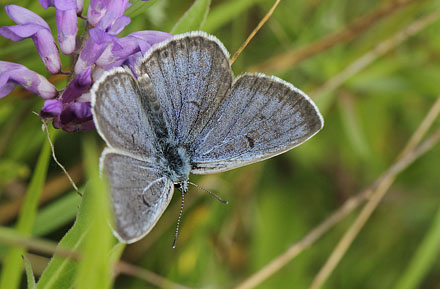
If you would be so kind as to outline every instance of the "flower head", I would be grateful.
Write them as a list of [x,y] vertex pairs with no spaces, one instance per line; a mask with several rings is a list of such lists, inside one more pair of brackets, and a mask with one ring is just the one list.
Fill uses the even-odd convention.
[[64,109],[59,116],[53,120],[53,124],[55,128],[61,128],[66,131],[71,132],[86,131],[95,128],[91,111],[91,102],[75,102],[62,108]]
[[48,25],[41,17],[29,10],[16,5],[5,5],[5,11],[12,20],[19,25],[0,27],[0,35],[14,41],[19,41],[31,37],[44,64],[49,71],[54,74],[59,72],[61,68],[61,63],[56,44]]
[[[158,31],[139,31],[122,38],[116,37],[130,22],[130,18],[122,14],[129,5],[128,0],[91,0],[87,17],[88,24],[83,35],[77,37],[77,14],[81,13],[83,6],[83,0],[39,0],[43,8],[55,7],[58,40],[62,53],[67,54],[75,53],[78,57],[74,58],[73,71],[69,81],[65,88],[59,91],[45,78],[39,74],[28,69],[22,65],[13,63],[0,61],[0,97],[8,94],[17,84],[46,99],[39,115],[44,119],[52,119],[54,127],[70,132],[90,130],[94,128],[90,102],[90,88],[103,72],[116,66],[127,65],[134,71],[134,64],[156,43],[171,37],[171,34]],[[0,27],[0,35],[15,41],[19,41],[28,37],[32,37],[42,60],[51,73],[58,73],[62,67],[56,44],[52,36],[49,26],[42,18],[31,11],[16,5],[8,5],[5,9],[10,18],[18,24],[14,26]],[[81,51],[74,52],[77,47],[81,47]],[[78,38],[80,42],[76,43]]]

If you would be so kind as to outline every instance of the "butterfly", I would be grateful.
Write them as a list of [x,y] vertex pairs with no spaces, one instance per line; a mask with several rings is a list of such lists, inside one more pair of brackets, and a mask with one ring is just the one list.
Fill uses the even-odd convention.
[[317,133],[323,126],[323,119],[317,107],[307,95],[289,83],[273,76],[246,73],[234,78],[230,65],[228,51],[216,37],[199,31],[177,35],[153,46],[138,64],[135,75],[126,67],[115,68],[105,73],[94,85],[91,90],[93,118],[98,132],[107,144],[102,154],[100,164],[109,182],[115,221],[115,234],[120,241],[130,243],[137,241],[150,232],[170,202],[176,184],[186,193],[190,174],[211,174],[225,171],[267,159],[287,151],[303,143]]

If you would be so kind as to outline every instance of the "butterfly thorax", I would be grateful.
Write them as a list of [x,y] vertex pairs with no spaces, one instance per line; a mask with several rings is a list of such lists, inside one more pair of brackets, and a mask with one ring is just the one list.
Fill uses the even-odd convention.
[[175,145],[167,141],[162,147],[163,156],[161,160],[162,166],[164,168],[164,172],[170,179],[174,184],[178,184],[182,186],[185,191],[187,187],[188,178],[191,168],[190,161],[190,157],[185,147]]

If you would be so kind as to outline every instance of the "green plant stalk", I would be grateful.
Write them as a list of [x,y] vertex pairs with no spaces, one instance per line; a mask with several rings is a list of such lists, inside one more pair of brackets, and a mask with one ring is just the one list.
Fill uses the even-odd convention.
[[112,284],[112,272],[114,260],[111,260],[111,253],[115,238],[113,236],[109,224],[111,219],[108,192],[105,180],[100,177],[98,165],[99,156],[96,141],[91,135],[83,139],[83,147],[85,167],[89,182],[85,194],[89,194],[91,205],[87,208],[90,210],[89,214],[89,218],[90,227],[85,237],[84,246],[81,251],[81,258],[79,262],[75,288],[79,289],[110,288]]
[[[51,150],[49,142],[44,142],[26,194],[23,206],[22,206],[16,227],[16,231],[26,235],[30,235],[35,221],[40,197],[46,177],[51,154]],[[18,288],[23,270],[23,263],[22,256],[27,252],[22,248],[11,248],[4,259],[2,272],[0,278],[0,289],[13,289]],[[56,131],[50,127],[49,132],[53,140],[56,135]]]
[[409,263],[408,266],[396,284],[395,289],[407,289],[418,288],[423,279],[438,260],[440,249],[440,206],[428,232],[425,236]]

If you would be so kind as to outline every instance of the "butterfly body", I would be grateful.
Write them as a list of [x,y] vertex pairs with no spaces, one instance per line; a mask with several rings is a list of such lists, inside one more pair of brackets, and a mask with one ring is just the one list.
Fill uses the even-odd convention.
[[178,185],[186,192],[188,186],[188,182],[189,176],[191,169],[191,164],[190,157],[187,151],[187,149],[181,146],[177,146],[172,144],[166,144],[163,149],[163,157],[162,161],[164,169],[164,174],[176,185]]
[[269,158],[287,151],[304,142],[318,132],[323,127],[323,120],[315,104],[303,92],[281,79],[260,74],[242,74],[234,79],[229,62],[229,54],[221,42],[216,38],[203,32],[192,32],[175,36],[153,47],[138,64],[136,76],[127,68],[118,67],[108,72],[95,83],[91,91],[93,115],[97,130],[107,145],[101,157],[101,166],[109,181],[115,218],[115,234],[123,242],[135,242],[147,234],[154,226],[170,202],[176,184],[186,192],[190,174],[205,174],[222,172]]

